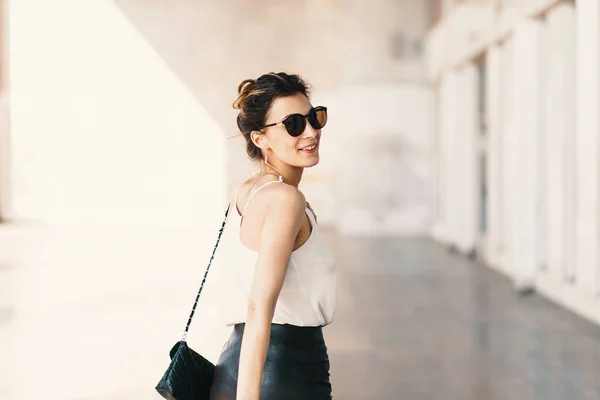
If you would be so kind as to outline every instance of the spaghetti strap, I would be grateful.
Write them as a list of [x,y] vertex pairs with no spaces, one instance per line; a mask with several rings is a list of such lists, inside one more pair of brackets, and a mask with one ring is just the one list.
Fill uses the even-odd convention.
[[[255,194],[262,189],[267,186],[274,183],[283,183],[283,179],[280,175],[279,180],[275,181],[270,181],[264,184],[257,189],[252,192],[247,201],[241,216],[243,218],[247,209],[247,208]],[[236,205],[237,203],[237,194],[236,196]]]
[[237,190],[235,194],[234,201],[233,205],[234,204],[237,210],[237,202],[240,190],[243,185],[244,184],[240,185],[239,185]]

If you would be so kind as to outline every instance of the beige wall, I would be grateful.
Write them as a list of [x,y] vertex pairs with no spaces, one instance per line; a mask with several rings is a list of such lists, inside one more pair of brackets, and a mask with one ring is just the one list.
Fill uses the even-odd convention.
[[113,3],[99,0],[83,2],[68,0],[50,3],[30,0],[11,2],[10,58],[12,163],[12,214],[13,219],[55,223],[105,223],[183,224],[219,219],[213,210],[223,208],[225,201],[223,131],[210,113]]
[[[159,56],[221,126],[226,137],[239,135],[234,119],[236,114],[231,105],[235,99],[238,84],[244,79],[272,71],[286,71],[300,73],[320,91],[329,90],[339,87],[341,78],[339,71],[342,63],[338,41],[338,29],[343,23],[340,3],[332,1],[304,1],[296,0],[289,2],[192,2],[181,0],[142,2],[134,0],[116,0],[115,4]],[[251,168],[244,150],[244,140],[239,137],[226,142],[228,149],[228,162],[229,190],[250,173]]]
[[[238,82],[248,77],[255,77],[265,72],[283,70],[300,73],[312,83],[317,91],[330,93],[349,84],[363,84],[404,81],[424,80],[422,57],[411,56],[410,45],[418,46],[417,40],[423,38],[430,22],[427,5],[420,2],[418,7],[411,1],[376,0],[371,2],[357,1],[346,2],[297,0],[285,2],[217,2],[161,1],[143,2],[132,0],[117,0],[116,3],[126,16],[222,126],[228,136],[236,135],[235,113],[231,108]],[[229,141],[229,168],[232,185],[250,172],[243,149],[243,140]],[[406,57],[394,57],[394,37],[404,37],[407,41]]]
[[[357,172],[343,166],[363,162],[359,156],[334,150],[346,146],[353,134],[377,144],[391,135],[406,143],[419,143],[413,153],[404,151],[402,162],[416,172],[416,185],[429,190],[428,160],[431,104],[422,55],[422,40],[433,18],[427,2],[385,0],[340,2],[334,1],[298,0],[283,2],[191,2],[184,0],[93,0],[85,7],[75,0],[62,0],[52,8],[39,0],[14,1],[12,39],[15,50],[10,64],[19,71],[10,79],[15,87],[13,116],[15,120],[14,165],[14,212],[17,219],[72,221],[95,219],[143,221],[146,215],[159,215],[166,221],[200,220],[205,215],[194,207],[213,210],[252,170],[235,124],[235,111],[231,108],[239,81],[267,72],[284,70],[301,74],[314,85],[314,101],[328,104],[332,119],[324,135],[322,164],[306,172],[303,187],[325,224],[336,224],[335,210],[349,210],[356,199],[344,200],[339,195],[341,183]],[[375,193],[413,192],[415,183],[409,180],[395,182],[374,177]],[[400,231],[427,231],[427,224],[421,220],[400,222]],[[365,232],[365,224],[345,221],[351,232]],[[427,216],[428,196],[422,195],[419,206]],[[373,122],[373,114],[365,104],[377,111],[377,122]],[[226,165],[226,179],[217,173]],[[406,100],[415,94],[417,101]],[[138,179],[143,170],[147,177]]]

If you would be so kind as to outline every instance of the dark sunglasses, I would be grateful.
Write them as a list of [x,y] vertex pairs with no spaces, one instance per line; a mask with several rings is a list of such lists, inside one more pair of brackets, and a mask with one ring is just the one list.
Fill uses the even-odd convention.
[[327,124],[327,107],[319,106],[320,107],[311,108],[307,115],[297,114],[292,114],[286,117],[280,122],[269,124],[259,128],[260,130],[281,124],[285,126],[289,135],[293,137],[298,137],[303,133],[306,127],[306,122],[307,120],[314,129],[321,129]]

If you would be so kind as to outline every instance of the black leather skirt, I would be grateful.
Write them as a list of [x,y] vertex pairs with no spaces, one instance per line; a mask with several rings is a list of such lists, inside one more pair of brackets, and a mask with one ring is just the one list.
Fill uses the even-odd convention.
[[[262,378],[260,400],[327,400],[332,399],[329,374],[330,365],[321,327],[301,327],[290,325],[273,324]],[[236,324],[231,336],[225,345],[216,366],[214,380],[211,389],[210,400],[235,400],[241,345],[245,324]]]

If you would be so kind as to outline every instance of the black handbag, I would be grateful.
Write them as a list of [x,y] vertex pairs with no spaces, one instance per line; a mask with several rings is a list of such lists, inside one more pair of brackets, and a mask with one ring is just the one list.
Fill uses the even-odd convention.
[[228,205],[222,225],[219,231],[218,237],[188,319],[182,339],[174,345],[170,352],[171,361],[165,373],[155,388],[161,396],[169,400],[208,400],[211,386],[213,381],[215,366],[208,360],[188,346],[186,340],[190,325],[196,309],[198,301],[215,254],[226,223],[230,207]]

